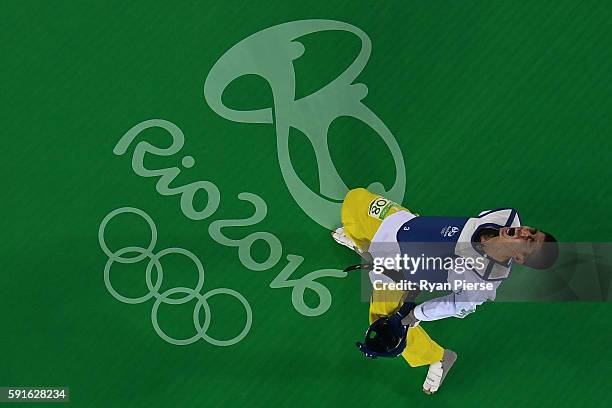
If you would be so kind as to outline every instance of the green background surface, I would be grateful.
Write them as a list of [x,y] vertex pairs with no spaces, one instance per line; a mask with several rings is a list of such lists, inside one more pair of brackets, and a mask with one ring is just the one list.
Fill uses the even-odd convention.
[[[426,328],[439,343],[456,351],[460,357],[440,392],[430,398],[420,391],[427,367],[410,369],[402,359],[368,361],[353,347],[367,326],[367,304],[360,301],[360,276],[322,279],[333,295],[332,307],[323,316],[308,318],[297,313],[291,303],[291,290],[268,288],[293,253],[305,258],[295,277],[323,268],[341,268],[357,261],[356,255],[332,242],[327,231],[306,217],[288,192],[278,166],[274,126],[233,123],[218,117],[203,101],[203,83],[210,68],[227,49],[252,33],[283,22],[312,18],[338,19],[363,29],[373,41],[372,57],[358,80],[370,88],[365,102],[392,130],[404,154],[407,174],[405,205],[421,213],[435,215],[473,215],[484,209],[511,206],[520,209],[523,221],[554,232],[561,241],[610,241],[612,98],[612,6],[607,2],[498,2],[350,1],[171,3],[14,1],[4,2],[1,20],[2,182],[0,321],[0,386],[63,385],[71,387],[71,405],[80,407],[295,406],[518,406],[610,406],[610,303],[489,303],[467,318],[426,323]],[[191,250],[205,263],[205,290],[228,286],[248,298],[254,314],[252,330],[242,342],[230,347],[215,347],[203,341],[184,347],[169,345],[155,334],[150,321],[151,303],[129,306],[114,299],[106,289],[101,275],[106,259],[97,242],[98,226],[108,211],[123,206],[139,207],[154,217],[159,233],[158,248],[177,246]],[[181,127],[187,140],[182,152],[194,156],[197,165],[180,173],[177,183],[211,179],[221,190],[221,207],[210,219],[195,222],[181,215],[178,197],[161,197],[155,190],[155,181],[134,175],[128,156],[113,156],[112,147],[131,126],[150,118],[165,118]],[[333,123],[328,137],[333,160],[347,185],[354,188],[379,180],[390,186],[394,179],[391,157],[377,135],[350,117]],[[255,226],[226,229],[227,235],[239,239],[255,231],[272,231],[284,245],[282,261],[268,271],[253,272],[240,265],[236,249],[212,241],[206,229],[213,220],[247,218],[252,207],[236,198],[243,191],[257,193],[268,203],[268,216]],[[307,95],[338,75],[355,57],[360,44],[346,33],[319,33],[302,38],[307,52],[295,63],[298,96]],[[212,318],[210,336],[230,338],[243,328],[244,312],[235,301],[216,297],[211,300]],[[226,97],[232,106],[270,106],[273,98],[264,80],[243,77],[228,89]],[[289,139],[296,170],[315,191],[318,185],[312,146],[298,132]],[[139,219],[118,219],[109,239],[113,247],[147,244],[149,233]],[[191,304],[161,307],[162,326],[176,336],[192,335]],[[144,262],[113,272],[113,282],[125,294],[144,294]],[[163,288],[194,284],[193,273],[178,261],[169,262]],[[182,155],[147,159],[151,168],[177,166]],[[266,259],[264,244],[253,247],[254,259]],[[163,132],[151,131],[149,140],[168,141]]]

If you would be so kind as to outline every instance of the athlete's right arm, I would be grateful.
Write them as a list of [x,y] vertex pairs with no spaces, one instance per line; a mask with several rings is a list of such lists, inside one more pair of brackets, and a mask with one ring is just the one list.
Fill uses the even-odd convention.
[[457,317],[462,318],[475,311],[476,307],[487,301],[487,297],[474,299],[474,296],[470,296],[464,291],[457,293],[451,293],[445,296],[429,300],[417,306],[414,310],[414,317],[421,321],[431,321],[438,320],[449,317]]
[[469,314],[474,312],[478,306],[489,300],[495,299],[496,292],[499,282],[495,282],[492,290],[463,290],[456,292],[452,292],[447,295],[429,300],[416,306],[413,312],[415,318],[421,321],[429,321],[438,320],[449,317],[454,317],[463,318]]

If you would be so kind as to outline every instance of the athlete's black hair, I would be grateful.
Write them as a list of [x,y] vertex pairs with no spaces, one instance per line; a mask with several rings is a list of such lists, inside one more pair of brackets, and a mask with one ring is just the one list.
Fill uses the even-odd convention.
[[536,269],[547,269],[553,266],[558,258],[559,254],[559,247],[557,241],[553,235],[542,231],[545,235],[545,239],[539,251],[531,254],[527,259],[525,263],[526,266]]

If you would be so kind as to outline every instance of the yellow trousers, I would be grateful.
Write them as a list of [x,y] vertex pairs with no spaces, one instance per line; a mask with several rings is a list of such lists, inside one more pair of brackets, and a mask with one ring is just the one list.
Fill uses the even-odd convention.
[[[341,216],[345,234],[351,238],[362,250],[366,250],[378,228],[386,217],[399,211],[406,209],[398,204],[374,194],[363,188],[357,188],[348,192],[343,202]],[[407,345],[402,355],[409,365],[413,367],[428,365],[441,360],[443,356],[444,349],[431,339],[424,329],[420,326],[408,329],[407,338]],[[374,290],[370,304],[369,313],[369,320],[370,324],[379,318],[395,313],[403,303],[403,291]]]

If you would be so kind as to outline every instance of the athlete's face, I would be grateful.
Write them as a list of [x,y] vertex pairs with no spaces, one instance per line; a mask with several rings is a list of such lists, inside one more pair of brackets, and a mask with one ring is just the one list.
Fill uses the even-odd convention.
[[521,264],[525,262],[531,254],[540,250],[545,240],[545,234],[535,228],[527,226],[523,226],[521,227],[502,227],[500,230],[499,239],[499,243],[509,248],[515,261]]

